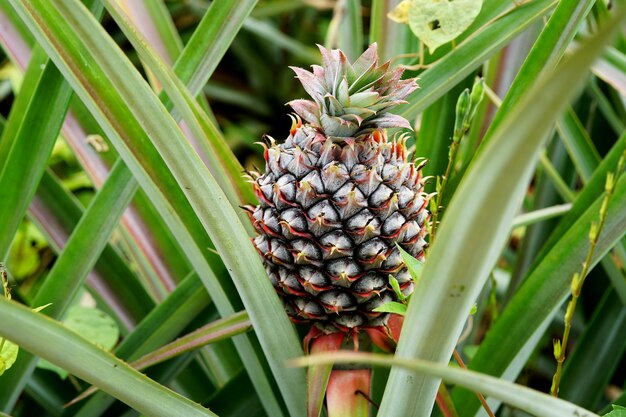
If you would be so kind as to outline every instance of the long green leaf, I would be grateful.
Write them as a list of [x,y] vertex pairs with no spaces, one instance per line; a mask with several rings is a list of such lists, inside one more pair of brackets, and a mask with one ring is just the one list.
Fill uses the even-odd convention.
[[[174,68],[178,76],[188,87],[191,92],[197,94],[210,78],[235,36],[254,7],[258,0],[242,0],[236,1],[218,0],[213,2],[202,19],[193,35],[186,45]],[[209,53],[201,54],[197,51],[205,51]],[[226,24],[214,24],[221,21]]]
[[0,153],[0,220],[0,260],[5,260],[12,240],[32,198],[60,129],[72,93],[71,89],[59,72],[40,49],[33,58],[26,77],[29,86],[33,86],[32,90],[27,87],[19,94],[13,111],[10,116],[1,142]]
[[12,318],[0,321],[0,333],[31,353],[45,359],[127,403],[141,413],[155,417],[196,417],[216,416],[210,411],[149,379],[109,353],[102,350],[56,322],[23,306],[1,298],[0,303],[0,315]]
[[[121,162],[114,167],[109,178],[94,199],[70,237],[61,255],[44,281],[32,302],[34,308],[51,303],[45,312],[50,317],[61,319],[63,315],[82,286],[84,280],[95,264],[129,202],[137,188],[137,184]],[[1,400],[4,409],[12,409],[36,364],[36,359],[33,355],[21,354],[11,369],[4,375],[1,381],[3,385]]]
[[[6,55],[15,63],[23,63],[25,68],[28,61],[25,56],[30,56],[31,47],[34,43],[33,37],[28,28],[24,25],[11,7],[7,4],[9,0],[0,0],[0,8],[2,8],[5,16],[2,16],[3,24],[0,30],[3,34],[3,38],[9,38],[13,40],[10,48],[6,48]],[[8,22],[17,22],[17,24],[5,24]]]
[[[139,32],[135,29],[123,10],[116,1],[105,1],[106,7],[125,33],[149,68],[159,80],[170,98],[187,123],[195,137],[210,146],[204,153],[209,160],[208,166],[215,177],[219,185],[229,199],[234,208],[238,208],[244,199],[248,202],[256,201],[250,186],[244,179],[242,174],[243,169],[232,153],[217,127],[203,111],[192,95],[174,73],[156,54],[148,45],[146,41]],[[250,224],[244,212],[239,209],[238,213],[244,224]],[[223,163],[225,168],[220,169]]]
[[[134,206],[130,207],[124,215],[123,225],[134,242],[129,248],[131,253],[140,255],[135,258],[139,267],[139,278],[157,276],[164,283],[164,287],[172,287],[173,280],[170,275],[177,277],[185,274],[188,267],[184,258],[180,256],[160,257],[157,253],[179,253],[177,247],[171,244],[171,239],[168,235],[161,232],[162,228],[154,227],[155,221],[153,214],[154,210],[147,204],[143,193],[139,192]],[[63,134],[69,144],[85,170],[97,186],[103,182],[108,172],[107,163],[111,165],[116,159],[115,151],[97,155],[92,150],[86,139],[87,132],[104,135],[99,129],[94,129],[92,124],[86,123],[85,111],[81,112],[82,106],[77,106],[77,100],[73,100],[72,109],[68,112],[63,128]],[[24,25],[6,1],[1,1],[0,5],[3,9],[0,13],[4,23],[0,26],[0,36],[4,49],[12,51],[18,68],[24,68],[30,57],[30,52],[27,47],[20,47],[25,43],[13,28]],[[94,12],[101,16],[103,8],[100,2],[94,2]],[[151,280],[145,279],[149,284],[155,283],[155,289],[159,286],[158,279]],[[18,114],[20,101],[18,99],[13,107]],[[36,84],[28,83],[24,88],[28,88]],[[181,265],[185,270],[178,272]],[[101,155],[107,162],[100,160]],[[153,292],[158,295],[158,290]]]
[[33,374],[29,380],[25,392],[46,410],[50,414],[55,417],[60,417],[63,413],[63,405],[67,399],[64,389],[67,387],[61,387],[58,381],[58,376],[47,371],[42,370]]
[[[136,49],[142,53],[142,59],[149,75],[163,85],[168,95],[161,98],[169,107],[169,98],[173,98],[177,107],[173,117],[177,118],[180,111],[191,130],[187,135],[189,140],[204,161],[233,205],[238,208],[242,203],[253,203],[257,200],[252,189],[242,176],[243,168],[226,143],[206,103],[201,98],[196,102],[193,94],[189,92],[183,82],[174,75],[176,71],[171,69],[172,57],[179,57],[180,50],[177,46],[181,40],[172,32],[171,23],[157,1],[144,4],[137,2],[128,2],[123,6],[118,2],[108,2],[108,7],[122,26],[123,30]],[[181,68],[188,68],[188,63],[177,59],[176,66],[181,73]],[[201,58],[207,54],[201,50],[193,50],[193,57]],[[151,26],[150,15],[155,16],[159,23],[158,28],[165,33],[157,33],[157,21]],[[240,216],[245,225],[248,223],[244,213],[240,211]],[[214,44],[210,50],[214,50],[218,45]],[[202,31],[201,26],[197,30]],[[252,227],[248,225],[251,232]]]
[[339,353],[313,355],[292,362],[299,366],[307,366],[334,363],[363,363],[372,365],[400,367],[412,373],[422,374],[442,379],[450,383],[465,387],[501,400],[519,409],[539,417],[577,417],[581,416],[590,417],[599,416],[574,404],[551,396],[541,392],[497,378],[471,371],[453,368],[443,364],[421,360],[394,357],[387,355],[349,352],[337,352]]
[[154,37],[158,37],[159,46],[157,47],[151,42],[152,46],[159,50],[159,55],[171,65],[172,65],[183,49],[183,43],[171,16],[166,4],[163,0],[154,0],[143,2],[138,2],[131,0],[123,0],[124,7],[128,10],[133,17],[133,21],[146,25],[153,24],[156,35],[150,40],[155,41]]
[[[103,251],[101,256],[87,280],[93,289],[93,293],[102,307],[107,308],[121,323],[122,334],[126,334],[123,329],[135,327],[138,322],[150,312],[155,304],[143,286],[126,261],[115,247],[108,244]],[[84,213],[84,209],[75,196],[65,188],[61,182],[51,171],[47,169],[42,178],[34,198],[29,207],[30,216],[38,225],[55,251],[60,254],[71,233],[79,222]]]
[[567,148],[568,152],[577,168],[577,170],[585,181],[590,177],[600,161],[600,157],[591,140],[573,109],[568,108],[560,118],[557,123],[557,130],[562,141]]
[[485,135],[484,142],[488,141],[506,116],[522,98],[530,83],[542,72],[549,72],[554,69],[577,32],[578,28],[593,4],[595,0],[561,0],[532,49],[515,79],[509,89],[490,126],[489,130]]
[[[151,198],[158,206],[159,211],[171,229],[177,232],[177,237],[211,294],[222,315],[230,315],[240,308],[232,284],[223,273],[220,260],[203,249],[212,246],[191,208],[182,194],[180,188],[171,185],[174,181],[167,169],[157,170],[154,176],[160,183],[159,187],[172,193],[178,193],[178,200],[174,197],[178,205],[173,210],[168,202],[158,200],[163,197],[158,192],[155,200],[154,189]],[[270,414],[277,415],[281,413],[275,396],[255,351],[252,345],[248,342],[247,337],[235,338],[235,343],[262,401]],[[191,64],[202,64],[205,55],[212,53],[212,48],[223,47],[224,38],[210,40],[203,35],[199,38],[203,43],[192,47],[188,44],[189,52],[184,59],[179,59],[174,67],[185,76],[193,78],[195,73],[201,69]],[[206,33],[206,25],[219,26],[216,20],[203,20],[196,30],[202,34]],[[187,234],[182,225],[183,220],[187,225],[187,229],[191,235]],[[232,25],[231,21],[223,21],[221,25]],[[140,153],[147,160],[151,159],[146,153]],[[210,267],[216,267],[217,276]],[[210,259],[211,265],[207,263],[205,256]],[[141,106],[140,102],[136,105]]]
[[600,78],[611,85],[622,94],[626,94],[626,55],[614,48],[609,48],[605,53],[602,59],[595,64],[593,68],[594,73]]
[[[0,152],[3,159],[0,174],[0,200],[4,202],[0,207],[0,260],[6,256],[12,239],[44,172],[47,160],[60,130],[62,122],[67,110],[72,93],[71,89],[55,66],[45,56],[43,52],[39,50],[31,60],[27,77],[33,87],[32,90],[25,89],[16,106],[3,135],[11,135],[10,140],[3,140]],[[1,381],[3,388],[0,394],[0,409],[8,410],[12,408],[35,364],[33,358],[22,354],[11,369]],[[61,297],[58,308],[63,308],[64,304]],[[51,301],[41,302],[37,300],[42,305]]]
[[137,189],[137,184],[128,170],[126,170],[122,162],[118,161],[112,170],[107,180],[92,201],[69,238],[65,247],[46,278],[33,301],[33,307],[52,302],[53,306],[47,307],[45,313],[52,317],[61,318],[68,307],[67,303],[76,295],[87,274],[93,267],[107,243],[121,216]]
[[[398,346],[397,355],[447,363],[471,308],[508,237],[510,224],[523,196],[544,138],[551,128],[554,118],[565,105],[586,74],[587,70],[619,25],[620,20],[616,19],[548,77],[545,76],[533,86],[495,132],[492,140],[468,170],[452,200],[438,232],[438,238],[431,249],[421,280],[409,305],[404,326],[412,331],[402,333]],[[439,382],[436,378],[410,376],[404,371],[393,368],[381,406],[382,415],[422,416],[430,414]],[[626,14],[622,10],[619,19]]]
[[250,330],[251,324],[247,315],[244,311],[232,316],[212,322],[144,356],[131,363],[132,366],[140,370],[144,369],[175,357],[181,354],[198,348],[210,343],[214,343],[221,340],[227,339]]
[[[454,128],[457,100],[462,91],[467,87],[471,87],[465,80],[454,87],[438,100],[423,111],[422,116],[419,134],[416,141],[416,146],[415,155],[419,157],[428,159],[428,163],[423,167],[423,175],[444,175],[449,159],[449,151]],[[435,191],[434,184],[427,184],[427,192]]]
[[[206,229],[212,235],[222,258],[232,274],[287,404],[294,415],[304,409],[304,376],[301,371],[287,370],[282,364],[282,358],[297,356],[301,349],[295,333],[269,281],[259,259],[234,211],[206,168],[192,150],[171,118],[142,79],[113,43],[94,22],[80,5],[73,2],[50,2],[38,1],[25,4],[16,1],[12,3],[103,126],[124,159],[144,188],[157,198],[154,203],[171,205],[160,209],[161,213],[173,220],[174,211],[180,216],[190,211],[186,200],[181,200],[180,191],[185,194],[194,207],[195,213],[178,220],[188,225],[183,231],[179,226],[174,228],[176,233],[198,233]],[[201,277],[206,279],[205,255],[188,246],[191,262],[202,270]],[[216,304],[223,315],[232,314],[233,311],[216,298]],[[223,289],[206,280],[213,296]],[[165,183],[175,179],[166,175],[171,171],[177,180]],[[198,231],[198,218],[202,222]]]
[[557,205],[522,214],[515,217],[512,224],[512,229],[519,227],[523,227],[560,216],[568,212],[572,207],[571,202],[567,204]]
[[[598,166],[601,160],[599,154],[579,119],[572,109],[568,109],[560,118],[557,126],[561,139],[566,147],[570,156],[583,183],[589,182],[593,175],[594,171]],[[607,272],[612,284],[621,298],[626,300],[626,281],[615,270],[615,265],[609,265],[613,262],[609,257],[602,260],[603,266]],[[616,246],[616,253],[618,258],[622,264],[626,261],[626,240],[623,239],[621,243]],[[624,136],[617,141],[626,141]]]
[[596,102],[598,107],[616,134],[621,134],[626,128],[626,122],[618,114],[610,101],[599,86],[597,80],[593,79],[592,80],[589,86],[589,91],[591,95]]

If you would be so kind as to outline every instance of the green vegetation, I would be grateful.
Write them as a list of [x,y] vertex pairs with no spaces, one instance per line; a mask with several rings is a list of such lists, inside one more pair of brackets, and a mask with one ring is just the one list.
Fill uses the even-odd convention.
[[626,408],[626,42],[624,2],[600,0],[240,0],[0,0],[0,414],[16,417],[179,416],[357,417],[624,416]]

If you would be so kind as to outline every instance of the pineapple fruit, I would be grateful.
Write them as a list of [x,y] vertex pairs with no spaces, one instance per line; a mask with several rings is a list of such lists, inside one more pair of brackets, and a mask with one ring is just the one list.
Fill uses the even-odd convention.
[[401,80],[403,69],[391,69],[389,62],[379,65],[376,47],[374,43],[352,65],[341,50],[328,50],[320,46],[323,66],[313,65],[312,73],[300,68],[292,68],[312,100],[299,99],[288,103],[295,112],[289,137],[280,145],[270,137],[265,147],[265,174],[250,173],[259,202],[258,207],[246,207],[259,234],[253,241],[263,259],[268,273],[292,320],[297,323],[311,323],[313,333],[355,335],[361,330],[376,330],[390,337],[389,314],[374,311],[377,307],[399,298],[390,285],[390,275],[396,279],[404,295],[410,295],[414,285],[396,244],[418,259],[423,258],[428,210],[419,165],[409,159],[403,135],[389,141],[385,128],[411,128],[407,120],[389,112],[418,87],[414,79]]

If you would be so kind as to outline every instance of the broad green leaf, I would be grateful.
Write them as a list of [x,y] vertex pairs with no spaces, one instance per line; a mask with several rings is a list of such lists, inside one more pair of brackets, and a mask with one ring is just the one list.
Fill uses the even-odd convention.
[[11,266],[11,270],[16,280],[20,280],[27,277],[37,271],[41,264],[41,259],[39,251],[47,246],[45,240],[40,238],[42,235],[31,222],[22,222],[19,226],[9,253],[7,264]]
[[140,413],[154,417],[199,417],[216,416],[210,411],[146,377],[109,353],[102,350],[59,323],[16,303],[2,299],[0,303],[0,316],[11,317],[11,320],[0,320],[0,335],[7,337],[22,348],[63,368],[72,374],[98,387],[131,406]]
[[[588,41],[553,73],[538,80],[495,132],[491,142],[470,167],[453,197],[438,231],[438,236],[430,250],[421,281],[411,299],[404,324],[414,332],[403,332],[398,343],[397,355],[447,363],[461,333],[471,306],[475,301],[509,236],[510,225],[524,195],[544,139],[551,128],[554,120],[581,83],[589,67],[616,30],[625,14],[622,10],[615,19],[595,36]],[[383,415],[422,416],[431,412],[439,382],[436,378],[409,375],[403,370],[393,368],[380,410]]]
[[408,12],[408,22],[413,33],[429,47],[431,54],[440,46],[453,40],[469,27],[474,20],[478,15],[481,9],[483,0],[456,0],[452,1],[442,0],[411,0],[410,6]]
[[10,341],[0,337],[0,376],[13,365],[16,360],[18,355],[19,347],[15,344]]
[[388,18],[398,23],[404,23],[409,24],[409,10],[411,6],[412,0],[403,0],[397,4],[395,8],[387,14]]
[[[115,345],[119,337],[119,330],[113,319],[105,313],[95,308],[82,307],[77,305],[72,307],[68,310],[66,318],[63,321],[63,325],[67,328],[82,336],[82,337],[105,351],[110,351]],[[47,361],[43,360],[38,363],[38,367],[52,371],[56,373],[64,380],[69,373],[61,368]]]
[[[540,19],[559,2],[555,0],[536,0],[522,4],[477,31],[473,35],[462,42],[453,50],[420,74],[419,79],[420,88],[408,97],[409,104],[402,107],[399,113],[410,120],[415,119],[421,112],[438,99],[508,43],[516,36]],[[493,5],[493,9],[505,2],[500,1]]]
[[297,359],[291,363],[297,366],[308,366],[333,363],[360,363],[374,365],[400,367],[407,370],[411,374],[423,374],[485,394],[503,401],[519,409],[538,417],[576,417],[580,416],[597,417],[597,415],[574,404],[535,390],[494,377],[463,369],[454,368],[444,364],[415,359],[399,358],[388,355],[350,352],[344,351],[335,353],[314,355]]

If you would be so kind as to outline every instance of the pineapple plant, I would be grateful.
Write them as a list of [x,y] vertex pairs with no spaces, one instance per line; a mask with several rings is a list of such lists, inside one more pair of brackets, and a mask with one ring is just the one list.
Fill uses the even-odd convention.
[[259,235],[253,241],[263,259],[266,269],[293,322],[312,325],[305,343],[321,335],[339,333],[356,338],[361,330],[367,332],[375,343],[388,347],[394,343],[390,323],[390,314],[377,312],[375,308],[399,298],[390,285],[390,276],[394,277],[405,297],[413,292],[414,283],[401,257],[399,246],[420,260],[424,255],[428,197],[423,191],[423,179],[420,172],[423,162],[413,162],[408,156],[405,134],[389,139],[386,128],[411,128],[407,119],[389,112],[418,87],[414,79],[401,80],[403,69],[392,69],[389,62],[379,64],[376,44],[372,44],[355,62],[349,63],[343,51],[321,48],[322,66],[314,65],[312,72],[296,67],[292,68],[311,99],[298,99],[288,103],[295,113],[289,137],[280,145],[271,136],[265,145],[265,173],[250,173],[260,205],[246,208]]
[[[626,181],[623,176],[624,131],[611,115],[624,114],[620,97],[620,42],[610,43],[608,35],[626,15],[606,2],[557,2],[541,0],[482,8],[474,26],[433,55],[413,56],[420,41],[386,18],[388,2],[335,2],[334,11],[310,2],[212,2],[208,9],[183,3],[58,0],[9,1],[0,6],[3,67],[14,82],[3,81],[4,132],[0,139],[0,260],[5,266],[13,300],[0,296],[0,389],[0,413],[20,417],[35,415],[126,415],[133,413],[158,417],[259,416],[467,416],[482,413],[476,390],[503,404],[487,413],[505,415],[517,412],[548,417],[620,414],[607,403],[624,404],[622,370],[625,317],[619,277],[625,263],[619,246],[626,230]],[[294,123],[285,141],[267,138],[266,167],[246,185],[239,160],[248,166],[260,151],[249,146],[265,131],[275,131],[272,104],[293,99],[287,60],[303,67],[320,57],[309,45],[323,38],[343,46],[350,57],[366,38],[379,41],[379,54],[418,68],[423,91],[406,96],[416,83],[376,58],[375,45],[354,63],[338,51],[322,50],[323,63],[309,72],[295,69],[312,98],[292,101]],[[115,321],[124,337],[111,353],[59,324],[64,312],[86,290]],[[422,259],[426,238],[430,245],[420,282],[413,293],[395,355],[327,351],[373,348],[368,340],[392,350],[400,319],[375,306],[408,295],[414,287],[398,257],[401,248]],[[441,204],[427,204],[419,162],[410,163],[403,137],[394,133],[408,122],[391,114],[396,103],[407,119],[421,118],[417,155],[428,158],[432,175],[440,175]],[[455,113],[458,93],[479,75],[485,76],[485,89],[498,110],[487,103]],[[20,230],[25,223],[39,228],[48,243],[31,275],[22,279],[15,272],[35,264]],[[252,204],[255,186],[261,206],[248,208],[259,233],[254,250],[240,204]],[[547,16],[535,44],[507,43]],[[36,366],[41,357],[74,375],[64,380]],[[585,305],[561,323],[559,311],[568,297]],[[459,341],[474,302],[477,308],[472,337]],[[446,209],[435,238],[424,223],[436,224],[439,205]],[[451,355],[468,362],[469,371],[448,366]],[[613,46],[588,76],[590,66],[607,44]],[[296,331],[308,331],[305,357]],[[389,375],[370,371],[370,366],[393,367]],[[516,75],[511,58],[527,57]],[[593,291],[580,290],[588,271]],[[506,382],[504,377],[528,382],[529,388]],[[545,393],[555,373],[554,398]],[[65,119],[63,147],[56,142]],[[584,81],[586,93],[571,98]],[[559,135],[551,135],[555,120],[560,123]],[[597,355],[598,340],[609,354]],[[40,313],[31,308],[53,303]],[[94,5],[95,19],[84,5]],[[108,15],[99,23],[103,4]],[[129,203],[138,186],[142,193]]]

